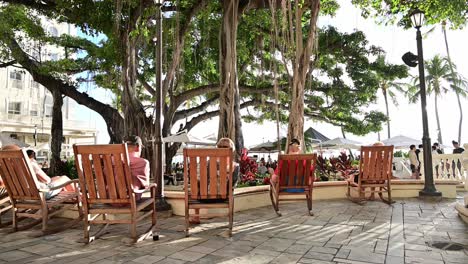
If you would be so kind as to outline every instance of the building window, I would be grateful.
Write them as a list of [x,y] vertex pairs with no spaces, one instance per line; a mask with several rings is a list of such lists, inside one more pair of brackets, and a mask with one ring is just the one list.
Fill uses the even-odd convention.
[[12,85],[10,85],[14,88],[22,89],[23,87],[23,76],[22,72],[18,71],[11,71],[10,74],[10,78]]
[[8,113],[10,114],[14,114],[18,115],[21,114],[21,102],[9,102],[8,107]]
[[39,89],[39,83],[38,83],[33,80],[31,80],[31,88],[38,89]]
[[31,106],[30,115],[33,116],[38,116],[38,104],[32,104]]
[[50,105],[46,105],[45,108],[45,117],[51,117],[52,115],[52,106]]

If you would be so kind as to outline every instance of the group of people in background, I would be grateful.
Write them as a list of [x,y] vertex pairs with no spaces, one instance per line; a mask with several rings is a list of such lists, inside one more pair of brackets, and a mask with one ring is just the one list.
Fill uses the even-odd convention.
[[[415,145],[411,145],[409,153],[410,166],[412,174],[412,178],[416,179],[420,179],[421,173],[420,173],[422,157],[421,153],[424,145],[420,144],[417,149]],[[448,171],[452,164],[452,169],[454,176],[456,168],[461,169],[461,163],[459,159],[456,165],[454,160],[451,164],[447,161],[440,160],[441,168],[447,168]],[[460,147],[460,143],[454,140],[452,141],[453,149],[453,154],[460,154],[464,152],[464,149]],[[436,141],[432,146],[432,154],[444,154],[443,150],[440,146]],[[436,177],[439,178],[439,165],[435,165],[436,173]],[[434,161],[438,163],[438,161]]]

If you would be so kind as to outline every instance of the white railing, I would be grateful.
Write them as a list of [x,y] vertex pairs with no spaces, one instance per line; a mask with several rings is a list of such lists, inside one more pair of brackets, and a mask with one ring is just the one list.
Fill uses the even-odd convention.
[[[454,180],[464,184],[466,190],[468,190],[468,183],[467,179],[468,175],[468,151],[465,151],[465,153],[459,154],[433,154],[432,159],[433,175],[434,179]],[[421,172],[424,176],[424,169],[423,159],[419,159],[421,160]]]

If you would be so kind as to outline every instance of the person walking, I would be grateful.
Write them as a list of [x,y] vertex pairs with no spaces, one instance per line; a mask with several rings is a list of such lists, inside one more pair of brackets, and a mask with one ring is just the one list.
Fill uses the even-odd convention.
[[[461,158],[458,158],[456,167],[455,166],[455,160],[452,161],[452,168],[454,178],[456,175],[456,169],[457,167],[458,169],[459,174],[463,173],[461,171],[461,169],[462,165],[460,159]],[[453,154],[460,154],[464,152],[464,149],[460,147],[459,142],[458,142],[454,140],[452,142],[453,148],[454,146]]]
[[416,153],[416,146],[411,144],[409,154],[410,166],[412,174],[412,178],[415,179],[419,179],[419,174],[417,170],[418,165],[419,165]]

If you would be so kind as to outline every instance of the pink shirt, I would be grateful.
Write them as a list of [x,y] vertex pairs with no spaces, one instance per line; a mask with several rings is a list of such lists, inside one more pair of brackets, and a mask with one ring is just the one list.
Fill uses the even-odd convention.
[[129,153],[130,165],[130,169],[132,174],[133,182],[135,189],[144,189],[144,188],[149,186],[150,166],[150,165],[149,161],[143,158],[139,157],[133,153]]

